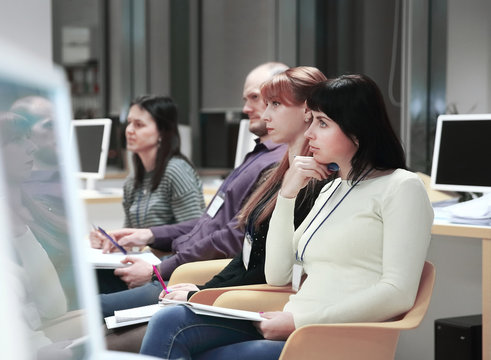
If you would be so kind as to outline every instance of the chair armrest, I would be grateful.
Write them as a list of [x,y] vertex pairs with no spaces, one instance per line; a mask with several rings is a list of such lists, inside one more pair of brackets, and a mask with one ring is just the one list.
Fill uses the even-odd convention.
[[224,293],[217,298],[213,304],[216,306],[237,309],[258,312],[278,311],[282,311],[284,306],[289,300],[291,293],[289,292],[280,292],[276,291],[272,292],[268,291],[240,290],[232,290]]
[[349,360],[353,359],[376,360],[393,360],[394,358],[400,331],[417,327],[421,322],[425,315],[429,305],[435,280],[435,267],[426,260],[421,276],[420,284],[414,305],[406,314],[402,314],[392,321],[378,322],[326,324],[307,325],[296,330],[289,336],[279,360],[286,360],[303,358],[314,359],[324,359]]
[[[243,309],[234,304],[239,304],[239,300],[232,299],[227,296],[220,300],[220,305],[215,304],[216,300],[228,292],[250,292],[253,294],[247,295],[254,297],[258,307],[262,310],[250,310],[253,311],[267,311],[266,306],[270,308],[273,306],[278,307],[281,305],[267,305],[272,303],[274,298],[280,303],[286,296],[288,302],[288,298],[293,292],[290,285],[284,286],[273,286],[265,284],[258,284],[256,285],[250,285],[229,287],[208,289],[202,290],[194,294],[190,299],[190,301],[209,305],[214,305],[239,309]],[[260,300],[269,296],[269,294],[272,294],[264,304]],[[281,308],[283,307],[284,303],[282,303]]]
[[212,279],[214,275],[218,274],[221,270],[227,266],[231,259],[218,259],[214,260],[200,261],[182,264],[175,269],[170,277],[168,285],[171,286],[180,283],[190,283],[199,285],[203,284]]
[[291,334],[286,343],[279,359],[282,360],[290,360],[304,358],[315,360],[327,359],[346,360],[356,359],[373,360],[394,359],[398,339],[400,331],[398,329],[388,328],[381,326],[373,326],[373,323],[365,324],[336,324],[310,325],[299,328]]

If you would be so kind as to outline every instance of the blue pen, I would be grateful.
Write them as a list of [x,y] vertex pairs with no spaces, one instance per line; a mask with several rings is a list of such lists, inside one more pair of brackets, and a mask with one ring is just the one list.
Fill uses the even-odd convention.
[[127,251],[120,245],[110,236],[100,227],[96,228],[107,238],[125,255],[127,255]]

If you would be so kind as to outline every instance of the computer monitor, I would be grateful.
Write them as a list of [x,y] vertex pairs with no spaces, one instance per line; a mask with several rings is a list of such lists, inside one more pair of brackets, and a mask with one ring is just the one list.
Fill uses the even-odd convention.
[[241,165],[245,158],[248,153],[253,150],[256,144],[254,140],[258,137],[249,131],[249,125],[250,119],[241,119],[239,125],[238,137],[235,158],[234,165],[234,169]]
[[72,137],[75,141],[77,145],[80,168],[79,177],[86,180],[86,190],[95,190],[95,180],[104,178],[106,170],[110,139],[112,121],[106,118],[104,119],[95,119],[73,120],[71,124],[73,133]]
[[474,192],[483,193],[491,191],[491,114],[467,114],[465,115],[440,115],[437,120],[431,176],[431,187],[438,190],[461,192]]
[[[88,248],[85,225],[85,215],[79,195],[76,174],[79,168],[75,149],[69,138],[72,114],[67,82],[62,71],[51,63],[36,60],[30,52],[26,53],[0,40],[0,157],[0,281],[2,289],[0,293],[0,345],[3,359],[85,359],[89,360],[112,359],[141,359],[148,358],[135,354],[105,351],[104,337],[93,269],[87,261]],[[49,122],[42,129],[44,135],[39,138],[35,126],[24,117],[11,111],[12,104],[18,100],[28,96],[42,97],[53,105]],[[36,146],[36,141],[52,140],[52,151],[43,150],[42,162],[35,156],[40,147]]]
[[181,143],[181,153],[191,160],[192,158],[192,133],[191,126],[182,124],[179,124],[178,127]]

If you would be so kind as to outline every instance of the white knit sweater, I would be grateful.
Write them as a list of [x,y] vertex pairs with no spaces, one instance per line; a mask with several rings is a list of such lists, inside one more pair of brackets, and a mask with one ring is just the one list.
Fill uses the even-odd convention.
[[[399,169],[388,175],[361,181],[348,195],[324,223],[319,227],[329,212],[339,201],[351,186],[349,182],[338,179],[324,188],[311,211],[300,227],[294,233],[293,226],[293,213],[295,200],[279,197],[271,220],[266,243],[266,261],[265,270],[267,282],[273,285],[285,285],[291,281],[296,249],[300,257],[306,245],[303,261],[303,269],[308,276],[297,294],[291,296],[283,311],[293,312],[296,328],[306,324],[323,323],[381,321],[389,319],[410,309],[413,305],[430,240],[433,211],[423,184],[416,174]],[[337,186],[341,184],[309,228],[308,225]],[[306,247],[310,235],[318,228],[310,241]]]

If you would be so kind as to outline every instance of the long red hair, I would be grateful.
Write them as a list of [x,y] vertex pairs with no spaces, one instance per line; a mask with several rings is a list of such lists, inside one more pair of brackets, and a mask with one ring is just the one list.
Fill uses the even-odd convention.
[[[288,106],[300,106],[306,101],[315,85],[327,79],[321,71],[314,67],[301,66],[299,67],[291,68],[274,76],[268,81],[261,86],[261,95],[265,101],[277,100]],[[256,227],[264,221],[272,214],[283,178],[289,167],[288,151],[277,167],[248,199],[238,216],[239,222],[239,226],[244,227],[253,211],[259,206],[263,207],[262,212],[254,220],[254,227]],[[300,155],[304,156],[311,155],[308,150],[308,141],[305,139]],[[299,119],[299,121],[304,121],[304,119]]]

